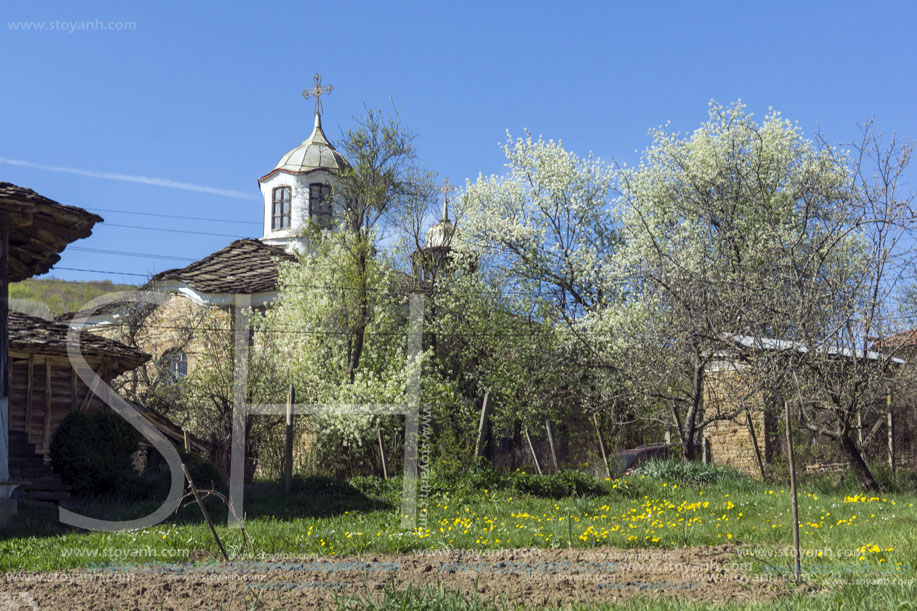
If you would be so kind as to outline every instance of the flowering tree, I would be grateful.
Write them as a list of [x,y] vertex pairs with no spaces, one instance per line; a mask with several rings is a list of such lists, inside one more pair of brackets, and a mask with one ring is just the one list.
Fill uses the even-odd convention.
[[500,383],[504,405],[513,407],[506,413],[520,423],[543,422],[545,418],[558,418],[572,410],[614,411],[620,388],[617,372],[624,346],[618,340],[617,327],[625,321],[627,285],[617,260],[621,246],[620,219],[614,204],[614,171],[610,165],[590,155],[583,158],[565,149],[561,143],[528,135],[514,140],[509,134],[503,148],[507,161],[505,174],[479,178],[467,185],[459,206],[460,222],[454,242],[457,251],[475,262],[480,284],[492,289],[503,310],[513,314],[499,330],[510,330],[511,339],[488,347],[503,363],[494,363],[492,384]]
[[694,459],[702,428],[717,418],[732,418],[743,397],[734,398],[728,410],[704,409],[705,373],[724,350],[735,350],[731,336],[783,337],[792,324],[787,297],[791,277],[785,273],[805,264],[808,254],[825,246],[821,239],[842,221],[847,172],[829,151],[821,150],[802,136],[798,128],[771,111],[758,126],[740,103],[727,108],[711,103],[708,121],[687,137],[661,128],[650,131],[653,139],[638,168],[621,168],[620,179],[625,238],[622,261],[635,288],[635,298],[645,304],[639,319],[627,327],[634,353],[632,372],[637,389],[666,407],[679,434],[685,459]]

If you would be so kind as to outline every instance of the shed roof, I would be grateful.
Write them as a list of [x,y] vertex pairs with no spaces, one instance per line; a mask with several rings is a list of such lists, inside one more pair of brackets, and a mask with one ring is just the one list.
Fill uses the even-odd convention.
[[[800,342],[770,338],[738,335],[727,335],[726,338],[743,347],[757,350],[782,352],[793,351],[800,353],[806,353],[810,351],[806,345]],[[815,353],[822,354],[875,361],[886,357],[882,353],[874,351],[852,350],[848,348],[829,347],[817,348]],[[903,359],[892,357],[891,362],[899,364],[906,363]]]
[[45,273],[61,258],[59,254],[72,241],[90,236],[93,226],[104,219],[99,216],[77,207],[60,204],[41,195],[32,190],[6,182],[0,182],[0,218],[6,217],[10,225],[9,281],[14,282]]
[[[49,321],[17,312],[9,312],[10,353],[18,353],[67,356],[69,325]],[[104,360],[113,366],[113,375],[118,375],[141,365],[150,359],[149,355],[117,341],[83,331],[80,335],[81,351],[85,358]]]

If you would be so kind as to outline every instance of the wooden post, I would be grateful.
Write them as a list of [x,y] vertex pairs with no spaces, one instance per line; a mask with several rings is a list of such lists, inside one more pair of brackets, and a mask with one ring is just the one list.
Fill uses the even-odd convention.
[[532,455],[536,470],[539,475],[543,475],[537,455],[530,436],[528,428],[524,429],[526,439]]
[[0,230],[0,482],[9,482],[9,401],[10,389],[9,366],[9,295],[8,291],[9,279],[9,232],[8,219],[4,218]]
[[555,448],[553,431],[552,424],[550,419],[546,419],[545,421],[550,450],[555,473],[559,472],[559,466]]
[[387,470],[387,463],[385,450],[384,446],[381,425],[377,430],[378,443],[380,452],[383,473],[383,477],[386,481],[388,479]]
[[593,421],[595,428],[603,461],[605,468],[607,477],[611,479],[611,473],[607,457],[607,455],[603,439],[599,425],[598,416],[594,411],[593,416]]
[[487,426],[489,411],[489,391],[487,391],[484,396],[480,419],[478,433],[474,453],[474,457],[476,458],[480,457],[483,450],[483,439]]
[[51,360],[47,360],[45,364],[45,403],[42,444],[41,449],[47,460],[50,446],[50,435],[52,400],[52,386],[51,382],[52,370]]
[[34,379],[34,356],[29,353],[27,364],[27,379],[25,419],[25,427],[27,435],[27,440],[31,443],[33,439],[31,424],[31,417],[33,401]]
[[[889,410],[887,413],[887,429],[888,461],[890,469],[894,474],[895,470],[895,458],[894,435],[894,421],[892,412]],[[888,397],[888,404],[890,409],[891,398],[891,394]]]
[[293,459],[293,406],[295,402],[295,386],[291,383],[289,388],[286,407],[285,422],[284,470],[284,489],[287,494],[291,491]]
[[182,431],[183,435],[183,448],[186,453],[191,453],[191,440],[188,431],[183,429]]
[[801,560],[799,534],[798,499],[795,464],[791,430],[790,410],[788,401],[784,401],[785,430],[787,450],[787,454],[789,466],[792,510],[793,542],[794,550],[794,571],[795,581],[798,583],[801,577]]

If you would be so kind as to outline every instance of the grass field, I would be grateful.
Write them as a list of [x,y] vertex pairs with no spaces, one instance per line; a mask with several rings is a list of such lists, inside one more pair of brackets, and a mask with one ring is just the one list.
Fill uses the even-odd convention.
[[[792,565],[789,491],[783,486],[757,483],[727,472],[684,473],[666,471],[611,481],[598,481],[567,475],[538,478],[522,472],[501,476],[485,472],[462,477],[436,477],[428,495],[420,497],[418,527],[406,532],[399,527],[400,480],[356,479],[349,483],[323,478],[299,478],[288,497],[275,484],[257,484],[246,495],[247,530],[254,540],[256,558],[267,555],[344,557],[360,554],[394,554],[420,550],[583,549],[607,546],[629,549],[675,549],[728,545],[735,562],[754,575],[787,572]],[[800,511],[803,579],[821,591],[816,596],[782,598],[778,603],[809,608],[896,608],[917,602],[917,588],[910,584],[917,561],[917,495],[905,492],[866,496],[849,487],[816,479],[800,495]],[[68,530],[54,523],[54,516],[24,510],[0,539],[0,567],[3,571],[67,569],[110,563],[216,561],[217,547],[197,508],[186,507],[167,522],[143,531],[108,533]],[[388,593],[386,600],[396,608],[499,608],[499,601],[484,601],[467,594],[427,588]],[[146,514],[156,505],[130,506],[98,499],[83,510],[92,516],[120,519]],[[218,532],[233,558],[252,557],[239,530],[218,526]],[[225,525],[226,510],[212,498],[207,505],[216,521]],[[644,608],[644,601],[626,603],[627,608]],[[657,608],[672,608],[673,602],[659,601]],[[574,490],[577,496],[560,496]]]

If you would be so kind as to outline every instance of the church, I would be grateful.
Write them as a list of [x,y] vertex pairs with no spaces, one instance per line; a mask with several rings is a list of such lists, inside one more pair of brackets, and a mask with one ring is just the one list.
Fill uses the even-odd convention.
[[[315,99],[314,125],[310,136],[283,155],[258,181],[262,199],[262,236],[238,240],[182,268],[172,269],[156,274],[141,289],[168,295],[164,302],[154,305],[112,303],[91,312],[83,311],[64,316],[87,330],[125,343],[151,355],[149,362],[119,378],[117,389],[125,396],[139,398],[147,406],[166,415],[170,412],[168,385],[174,386],[174,406],[182,401],[180,380],[202,362],[212,366],[216,357],[233,362],[228,346],[215,346],[206,331],[210,329],[226,330],[225,339],[231,337],[234,308],[240,297],[255,310],[263,310],[279,296],[279,265],[297,260],[296,254],[310,250],[307,228],[333,232],[343,223],[348,209],[338,186],[340,178],[352,166],[327,138],[322,126],[322,97],[333,90],[316,75],[313,87],[303,92],[303,97]],[[414,256],[414,276],[396,273],[399,289],[428,285],[431,266],[443,260],[455,228],[448,218],[448,184],[444,190],[443,220],[426,231],[426,244]],[[231,384],[225,386],[225,403],[231,407]],[[155,386],[158,396],[143,400]],[[188,427],[197,429],[194,422],[185,422]]]

